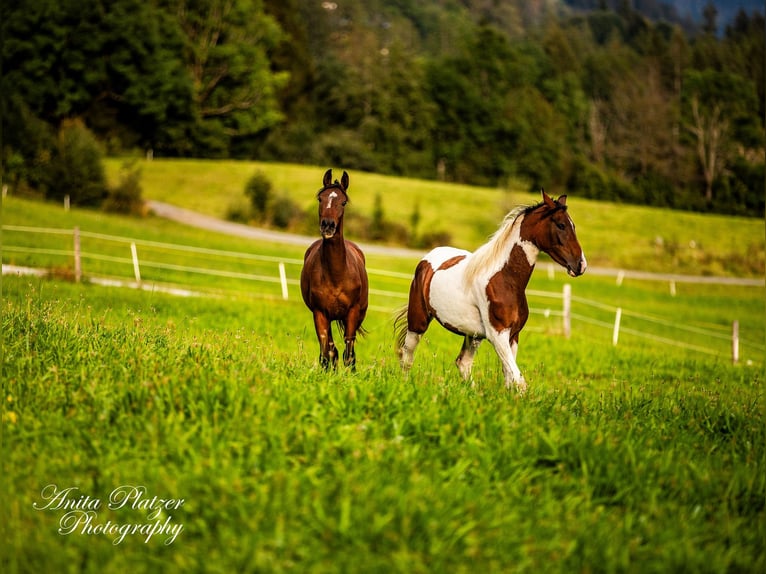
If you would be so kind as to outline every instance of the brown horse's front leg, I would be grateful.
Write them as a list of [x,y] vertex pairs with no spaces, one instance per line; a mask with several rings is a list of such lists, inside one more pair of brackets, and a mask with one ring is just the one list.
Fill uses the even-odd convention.
[[332,337],[331,323],[321,311],[314,311],[314,321],[316,333],[320,347],[320,354],[319,361],[321,366],[327,371],[331,365],[334,369],[337,364],[337,352]]
[[350,368],[352,372],[355,371],[356,359],[354,347],[355,341],[355,337],[350,338],[346,336],[345,341],[345,347],[343,357],[345,366]]
[[350,368],[352,372],[355,371],[356,362],[355,347],[355,342],[356,334],[364,318],[365,311],[361,311],[357,308],[352,308],[347,315],[344,334],[345,347],[343,357],[345,366]]

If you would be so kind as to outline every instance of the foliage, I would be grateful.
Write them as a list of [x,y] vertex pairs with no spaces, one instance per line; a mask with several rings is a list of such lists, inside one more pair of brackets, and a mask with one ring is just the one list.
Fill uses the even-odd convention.
[[[619,181],[620,196],[627,201],[761,216],[764,211],[764,182],[748,178],[748,193],[727,191],[739,186],[730,176],[744,162],[757,171],[764,163],[764,77],[762,59],[766,44],[763,12],[740,13],[716,36],[716,12],[708,12],[703,28],[656,2],[576,2],[552,4],[545,2],[421,2],[417,0],[320,2],[257,0],[66,1],[42,0],[31,4],[9,0],[0,12],[4,82],[0,97],[4,117],[11,119],[2,154],[14,186],[40,189],[39,160],[51,154],[53,137],[64,120],[82,119],[112,153],[141,148],[160,156],[229,157],[337,165],[350,169],[500,187],[513,178],[523,178],[530,189],[584,180],[576,171],[586,163],[588,174],[604,174],[607,189],[594,188],[599,178],[587,176],[590,197],[614,197],[611,184]],[[709,134],[722,133],[712,145]]]

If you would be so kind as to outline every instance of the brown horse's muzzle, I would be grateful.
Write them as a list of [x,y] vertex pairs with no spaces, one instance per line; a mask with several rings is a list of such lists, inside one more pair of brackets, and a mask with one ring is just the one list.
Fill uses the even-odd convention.
[[323,238],[328,239],[333,237],[337,229],[337,226],[334,220],[328,219],[322,219],[320,222],[320,232]]

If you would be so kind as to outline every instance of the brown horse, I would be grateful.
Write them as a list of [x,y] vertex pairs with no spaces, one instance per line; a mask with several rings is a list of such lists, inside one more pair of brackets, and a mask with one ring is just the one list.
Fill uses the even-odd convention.
[[526,391],[526,383],[516,363],[519,334],[529,317],[525,291],[540,250],[546,253],[575,277],[585,273],[587,263],[575,233],[575,226],[567,212],[566,195],[554,201],[543,191],[543,201],[536,206],[518,208],[510,212],[499,229],[487,243],[472,253],[450,247],[438,247],[427,254],[417,266],[410,290],[408,307],[404,308],[397,317],[398,345],[402,368],[411,368],[415,347],[434,318],[446,328],[465,339],[456,363],[463,377],[470,378],[473,358],[482,340],[486,338],[492,343],[502,363],[506,387],[513,383],[520,392]]
[[343,238],[343,223],[344,209],[348,201],[349,175],[344,171],[340,182],[332,182],[332,170],[328,169],[323,178],[323,186],[317,194],[319,206],[319,227],[322,239],[316,241],[306,250],[301,277],[301,289],[304,302],[313,314],[314,324],[320,347],[320,364],[326,369],[336,366],[338,353],[333,340],[331,323],[336,320],[345,339],[344,364],[354,370],[356,362],[354,345],[357,333],[363,334],[361,327],[368,307],[368,283],[364,255],[359,246]]

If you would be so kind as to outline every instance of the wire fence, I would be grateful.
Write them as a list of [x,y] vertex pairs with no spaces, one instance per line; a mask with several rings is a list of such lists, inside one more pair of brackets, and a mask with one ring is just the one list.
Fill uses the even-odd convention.
[[[289,299],[299,282],[297,278],[302,259],[176,244],[69,229],[3,225],[2,230],[32,235],[69,236],[69,247],[37,247],[34,240],[3,246],[3,252],[51,256],[58,259],[66,269],[73,268],[74,281],[83,281],[83,261],[98,262],[106,265],[97,266],[84,277],[88,282],[164,291],[180,295],[212,295],[222,293],[219,278],[236,281],[241,285],[263,284],[272,288],[261,287],[261,294]],[[735,321],[730,326],[693,324],[651,315],[572,295],[570,285],[566,284],[561,292],[526,289],[526,293],[535,302],[552,299],[558,307],[532,305],[529,312],[561,319],[561,330],[566,337],[570,335],[572,321],[610,330],[613,345],[618,345],[621,335],[628,335],[657,343],[721,357],[728,355],[736,363],[740,358],[740,346],[745,346],[754,356],[763,357],[766,347],[754,341],[739,339],[739,322]],[[367,268],[371,283],[370,294],[380,302],[370,309],[387,312],[406,304],[411,274],[383,269]],[[3,264],[3,273],[35,272],[41,275],[45,270],[21,268]],[[189,282],[189,273],[208,277],[212,281],[202,285]],[[243,272],[240,267],[243,261],[257,268],[258,272]],[[690,342],[685,334],[704,339],[706,344]],[[711,342],[726,342],[730,350],[723,350]],[[647,325],[651,327],[625,326],[625,318],[635,325]],[[578,308],[577,312],[572,311],[573,302]],[[188,256],[191,261],[177,261]],[[87,239],[88,249],[81,247]]]

